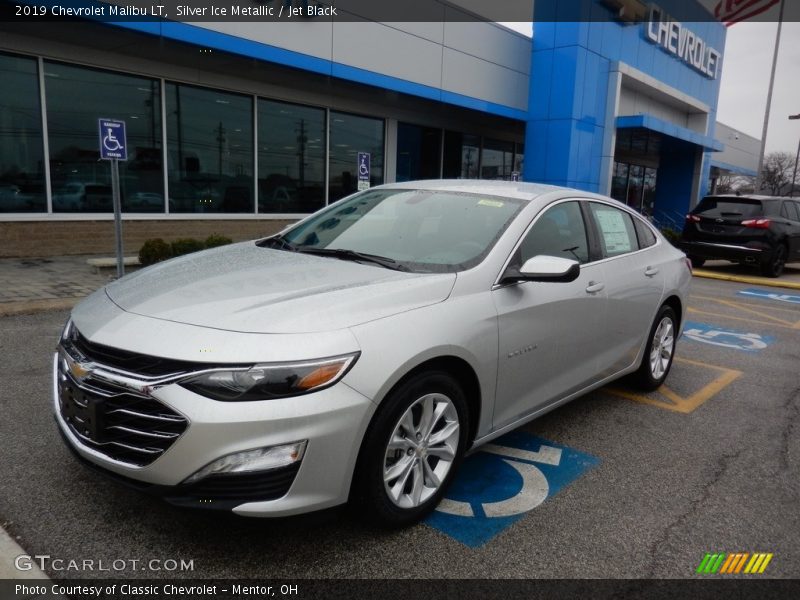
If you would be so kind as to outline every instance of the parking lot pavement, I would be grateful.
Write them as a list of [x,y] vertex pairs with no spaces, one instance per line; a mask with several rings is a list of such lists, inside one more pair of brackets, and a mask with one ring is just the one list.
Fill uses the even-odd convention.
[[[538,578],[693,577],[706,553],[772,553],[772,558],[762,577],[800,577],[800,440],[798,418],[800,411],[800,307],[791,291],[710,280],[695,280],[674,370],[661,391],[641,396],[618,382],[556,410],[498,441],[494,450],[472,455],[451,494],[449,509],[421,525],[397,532],[374,531],[350,515],[287,521],[247,520],[214,513],[180,510],[111,483],[76,464],[58,436],[50,408],[50,353],[66,315],[62,312],[10,317],[0,320],[0,347],[4,352],[0,429],[4,450],[0,468],[0,522],[29,553],[69,559],[115,560],[192,559],[194,571],[170,572],[168,576],[209,578],[474,577]],[[499,455],[498,482],[488,486],[470,485],[468,479]],[[126,577],[165,576],[138,568],[114,573]],[[109,573],[53,571],[50,576],[98,577]]]

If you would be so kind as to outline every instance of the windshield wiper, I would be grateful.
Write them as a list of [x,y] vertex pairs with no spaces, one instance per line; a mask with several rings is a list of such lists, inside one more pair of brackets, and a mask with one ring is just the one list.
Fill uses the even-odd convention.
[[298,247],[293,244],[281,236],[274,236],[256,243],[260,247],[266,247],[277,248],[290,251],[298,252]]
[[297,252],[323,256],[331,256],[339,259],[366,262],[376,264],[388,269],[406,272],[410,270],[393,259],[386,257],[371,254],[363,253],[347,249],[315,248],[313,247],[298,247]]

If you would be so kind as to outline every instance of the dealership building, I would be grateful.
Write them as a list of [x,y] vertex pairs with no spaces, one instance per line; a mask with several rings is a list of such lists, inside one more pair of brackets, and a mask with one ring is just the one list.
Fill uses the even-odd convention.
[[126,253],[133,255],[146,238],[205,237],[216,232],[239,240],[265,235],[366,185],[431,178],[517,179],[561,185],[611,195],[654,219],[661,226],[682,227],[683,216],[723,173],[755,175],[759,141],[715,122],[721,74],[725,66],[725,29],[693,1],[664,0],[660,6],[629,0],[532,1],[533,39],[474,16],[479,2],[460,0],[411,0],[441,19],[409,22],[365,20],[354,14],[278,21],[151,21],[111,22],[102,18],[0,24],[0,257],[113,252],[110,161],[100,160],[98,119],[125,120],[127,160],[119,163]]

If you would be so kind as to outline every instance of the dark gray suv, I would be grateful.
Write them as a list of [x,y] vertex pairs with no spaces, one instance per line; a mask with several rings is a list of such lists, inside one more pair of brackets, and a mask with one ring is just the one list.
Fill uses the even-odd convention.
[[769,277],[780,277],[786,263],[800,259],[800,201],[788,198],[753,195],[742,196],[721,195],[705,197],[687,216],[681,239],[680,246],[687,254],[695,267],[700,267],[708,259],[721,259],[758,266],[762,274]]

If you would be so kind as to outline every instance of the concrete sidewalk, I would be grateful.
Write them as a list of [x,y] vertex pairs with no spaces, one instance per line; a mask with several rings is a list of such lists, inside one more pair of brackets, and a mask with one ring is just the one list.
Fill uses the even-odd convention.
[[783,274],[778,278],[761,277],[758,268],[748,267],[722,260],[706,261],[702,268],[693,269],[694,276],[699,277],[731,281],[752,285],[782,288],[787,289],[800,290],[800,263],[787,264]]
[[[17,259],[0,259],[0,316],[69,308],[82,298],[116,278],[116,268],[103,268],[99,269],[88,264],[86,260],[98,257],[81,255],[64,257]],[[126,273],[130,272],[137,267],[126,268]]]

